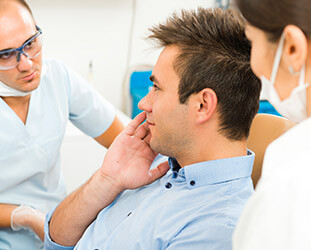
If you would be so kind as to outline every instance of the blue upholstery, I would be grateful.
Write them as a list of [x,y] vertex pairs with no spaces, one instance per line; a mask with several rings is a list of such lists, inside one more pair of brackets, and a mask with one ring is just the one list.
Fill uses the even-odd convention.
[[266,100],[261,100],[260,103],[259,109],[258,113],[264,113],[271,114],[279,116],[281,116],[270,103]]
[[135,71],[131,74],[130,81],[130,94],[132,98],[132,119],[142,111],[138,108],[138,103],[143,97],[147,95],[149,91],[153,84],[149,79],[150,75],[151,75],[152,71]]

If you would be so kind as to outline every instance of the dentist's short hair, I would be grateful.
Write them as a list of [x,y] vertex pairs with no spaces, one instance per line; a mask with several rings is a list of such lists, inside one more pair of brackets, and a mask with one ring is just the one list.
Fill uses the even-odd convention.
[[149,30],[152,32],[149,38],[158,42],[161,47],[172,45],[176,45],[180,51],[174,63],[174,68],[180,79],[179,87],[178,91],[180,103],[186,103],[189,97],[193,94],[198,93],[205,88],[210,88],[216,93],[218,101],[217,110],[220,116],[220,132],[226,136],[229,140],[241,140],[248,137],[251,124],[253,119],[259,108],[259,98],[261,87],[261,82],[253,73],[250,66],[250,56],[251,46],[244,33],[244,24],[240,15],[236,12],[232,10],[210,9],[199,8],[197,11],[187,11],[183,10],[180,14],[175,13],[163,23],[153,27]]

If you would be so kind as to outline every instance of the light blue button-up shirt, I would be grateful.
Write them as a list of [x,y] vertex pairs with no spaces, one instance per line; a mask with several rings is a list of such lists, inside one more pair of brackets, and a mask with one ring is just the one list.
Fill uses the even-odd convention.
[[183,249],[192,250],[207,249],[232,250],[232,234],[240,214],[247,200],[253,191],[251,176],[254,157],[254,153],[249,150],[247,156],[238,157],[198,163],[186,166],[178,171],[178,163],[172,159],[168,159],[171,168],[165,176],[151,184],[135,190],[124,191],[112,204],[101,211],[95,221],[89,226],[80,240],[75,247],[65,247],[53,243],[49,237],[48,222],[52,216],[53,210],[48,216],[45,227],[46,235],[45,244],[46,250],[63,249],[88,249],[125,250]]

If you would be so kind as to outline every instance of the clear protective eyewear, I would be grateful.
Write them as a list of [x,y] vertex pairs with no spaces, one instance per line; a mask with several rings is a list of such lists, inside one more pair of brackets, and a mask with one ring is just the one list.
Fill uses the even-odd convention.
[[0,51],[0,70],[9,70],[14,68],[19,64],[21,57],[22,54],[26,56],[27,58],[32,59],[36,58],[41,52],[42,44],[41,38],[42,30],[37,26],[36,25],[37,33],[26,41],[21,47],[14,49],[9,49]]

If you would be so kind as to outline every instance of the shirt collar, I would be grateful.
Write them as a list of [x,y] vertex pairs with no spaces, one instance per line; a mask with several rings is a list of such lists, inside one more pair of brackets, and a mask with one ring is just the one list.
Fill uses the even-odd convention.
[[169,163],[170,168],[173,174],[173,176],[171,177],[176,178],[178,175],[179,171],[181,168],[181,167],[175,158],[169,157],[168,161]]
[[208,161],[192,164],[181,168],[175,158],[169,158],[168,162],[173,173],[172,179],[178,176],[185,178],[188,187],[192,189],[193,188],[210,185],[242,178],[251,177],[253,165],[255,154],[249,149],[246,156],[235,157],[223,159]]

